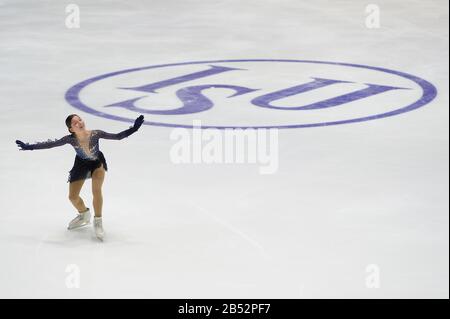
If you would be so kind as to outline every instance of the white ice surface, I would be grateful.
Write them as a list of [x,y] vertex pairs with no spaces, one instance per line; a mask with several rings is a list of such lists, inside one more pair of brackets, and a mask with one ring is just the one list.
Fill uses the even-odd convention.
[[[65,1],[0,0],[0,177],[0,298],[109,298],[389,298],[449,298],[448,141],[448,1],[376,1],[381,10],[381,29],[365,28],[365,1],[217,0],[94,1],[76,0],[81,10],[81,29],[65,28]],[[170,128],[144,125],[138,133],[122,141],[102,141],[101,148],[110,166],[103,187],[105,243],[94,240],[91,227],[68,233],[66,225],[76,212],[68,199],[67,174],[73,163],[74,150],[69,146],[42,151],[19,152],[13,140],[40,141],[68,134],[63,121],[68,114],[80,113],[89,128],[118,132],[130,125],[77,111],[63,99],[68,88],[87,78],[117,70],[159,64],[209,60],[258,58],[335,61],[377,66],[399,70],[425,78],[436,86],[439,94],[430,104],[412,112],[374,121],[320,128],[280,130],[279,135],[279,171],[272,175],[260,175],[256,165],[175,165],[169,160]],[[380,288],[366,288],[367,266],[375,263],[380,269]],[[80,288],[67,288],[68,266],[74,264],[80,268]],[[89,180],[80,194],[89,207],[93,206]]]

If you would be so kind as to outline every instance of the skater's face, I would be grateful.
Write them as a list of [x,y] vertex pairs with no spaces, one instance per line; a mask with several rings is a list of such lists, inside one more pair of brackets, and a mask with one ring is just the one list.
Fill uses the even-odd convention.
[[85,128],[85,124],[83,120],[78,116],[74,116],[71,121],[71,126],[72,130],[76,131],[77,129],[79,130]]

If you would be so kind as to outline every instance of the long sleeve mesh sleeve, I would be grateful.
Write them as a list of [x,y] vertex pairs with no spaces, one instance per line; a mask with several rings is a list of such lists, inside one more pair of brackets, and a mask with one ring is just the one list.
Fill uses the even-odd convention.
[[109,133],[101,130],[97,130],[98,137],[100,138],[116,140],[120,140],[124,138],[129,136],[135,132],[136,132],[136,129],[133,127],[131,127],[127,129],[118,133]]
[[31,146],[32,150],[39,149],[48,149],[64,145],[69,143],[69,135],[68,135],[58,139],[53,140],[48,139],[47,141],[43,142],[37,142],[34,144],[25,143],[30,146]]

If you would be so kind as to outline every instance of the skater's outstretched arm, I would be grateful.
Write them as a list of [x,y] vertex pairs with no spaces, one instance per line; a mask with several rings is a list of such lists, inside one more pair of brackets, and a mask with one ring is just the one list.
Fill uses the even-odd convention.
[[63,145],[69,143],[70,134],[65,136],[59,139],[56,139],[53,141],[49,139],[47,141],[43,142],[37,142],[34,144],[25,143],[19,140],[15,141],[17,145],[20,149],[18,150],[32,150],[43,149],[47,149]]
[[136,132],[140,127],[144,121],[144,116],[140,115],[135,121],[133,126],[121,132],[115,134],[113,133],[109,133],[101,130],[97,130],[98,137],[100,138],[116,140],[120,140]]

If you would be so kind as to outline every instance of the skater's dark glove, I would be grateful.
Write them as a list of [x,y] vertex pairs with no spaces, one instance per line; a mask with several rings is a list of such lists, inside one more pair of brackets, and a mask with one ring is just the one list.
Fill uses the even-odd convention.
[[33,147],[31,145],[27,144],[26,144],[23,142],[19,140],[17,140],[15,141],[17,145],[20,149],[18,150],[33,150]]
[[140,127],[144,121],[144,117],[145,116],[141,115],[137,118],[136,119],[134,123],[134,126],[133,127],[134,131],[137,131]]

